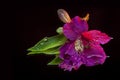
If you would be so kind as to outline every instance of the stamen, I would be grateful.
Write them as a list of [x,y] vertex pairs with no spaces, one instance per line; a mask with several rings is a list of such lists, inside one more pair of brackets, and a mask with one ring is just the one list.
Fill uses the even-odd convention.
[[82,19],[86,21],[90,20],[89,19],[89,13],[87,13],[87,15],[83,18]]
[[79,52],[82,52],[84,48],[83,44],[81,40],[77,39],[75,42],[75,50]]

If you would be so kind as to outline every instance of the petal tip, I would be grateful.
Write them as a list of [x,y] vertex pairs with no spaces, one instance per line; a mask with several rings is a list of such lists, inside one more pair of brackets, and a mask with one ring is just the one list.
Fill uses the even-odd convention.
[[110,37],[110,39],[115,39],[112,37]]

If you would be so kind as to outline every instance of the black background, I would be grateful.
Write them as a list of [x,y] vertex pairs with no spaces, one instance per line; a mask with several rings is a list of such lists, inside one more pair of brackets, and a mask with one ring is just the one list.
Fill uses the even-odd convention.
[[[13,74],[11,75],[14,80],[24,80],[22,79],[29,80],[41,80],[45,79],[56,80],[60,79],[63,80],[97,80],[110,79],[114,80],[115,78],[119,78],[120,80],[119,76],[120,71],[119,70],[120,65],[119,67],[120,60],[119,58],[120,54],[119,50],[120,40],[120,28],[119,30],[120,24],[120,12],[119,5],[117,2],[113,1],[107,1],[109,2],[94,0],[81,0],[67,1],[63,0],[59,1],[50,1],[44,0],[44,2],[42,1],[20,1],[16,2],[15,10],[16,12],[16,27],[15,25],[13,36],[14,34],[14,39],[10,40],[13,42],[12,45],[13,50],[12,57],[11,68],[10,72]],[[110,56],[110,58],[107,58],[104,64],[92,67],[88,67],[82,66],[78,69],[80,70],[74,71],[74,70],[70,72],[66,71],[64,71],[56,66],[47,66],[46,64],[51,60],[55,57],[54,56],[40,55],[28,56],[26,55],[27,53],[26,49],[32,46],[41,39],[46,36],[52,36],[58,34],[55,32],[58,27],[63,25],[63,24],[58,17],[57,12],[58,9],[62,8],[65,9],[69,14],[70,14],[71,18],[77,15],[81,17],[83,17],[88,13],[90,13],[90,18],[88,22],[89,26],[89,30],[94,29],[101,30],[101,31],[106,33],[110,36],[114,38],[114,39],[109,42],[108,44],[102,45],[106,53],[106,54]]]

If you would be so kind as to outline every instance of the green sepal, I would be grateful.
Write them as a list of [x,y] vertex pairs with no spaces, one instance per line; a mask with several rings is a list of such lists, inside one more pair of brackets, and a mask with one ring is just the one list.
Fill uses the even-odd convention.
[[49,50],[39,51],[33,51],[28,53],[27,55],[28,55],[41,54],[54,55],[59,54],[59,48],[61,47],[54,47],[56,48],[47,49]]
[[45,51],[49,49],[57,47],[63,45],[66,41],[66,37],[62,34],[61,34],[54,36],[50,37],[46,37],[41,40],[36,44],[32,47],[27,50],[29,51],[36,52],[40,52]]
[[46,65],[59,65],[60,64],[62,60],[57,56],[59,55],[56,55],[56,57]]

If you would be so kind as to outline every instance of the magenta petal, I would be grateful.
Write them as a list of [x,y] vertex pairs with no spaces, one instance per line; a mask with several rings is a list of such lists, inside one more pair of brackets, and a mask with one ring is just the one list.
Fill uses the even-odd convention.
[[106,55],[103,49],[100,45],[91,45],[91,47],[90,48],[85,50],[84,52],[84,56],[83,61],[86,66],[92,66],[100,64],[103,64],[106,58]]
[[[74,42],[68,42],[64,44],[60,49],[60,56],[59,56],[62,60],[63,58],[68,56],[68,54],[71,54],[71,52],[69,52],[69,50],[73,50],[74,47],[72,46],[74,46],[73,43]],[[74,52],[72,51],[72,55]]]
[[75,17],[74,17],[70,23],[66,23],[63,28],[64,35],[69,39],[72,40],[74,40],[81,35],[82,32],[88,31],[88,25],[86,21],[81,19],[81,18],[77,16]]
[[59,64],[59,67],[65,70],[71,71],[72,69],[76,70],[79,69],[79,68],[82,64],[82,62],[77,60],[78,61],[69,60],[65,60]]
[[63,61],[63,62],[59,64],[59,67],[63,69],[64,69],[65,72],[67,70],[70,71],[72,70],[72,65],[69,65],[67,62]]
[[102,43],[100,44],[104,44],[110,41],[111,39],[112,38],[108,36],[108,35],[97,30],[90,30],[92,31],[84,32],[82,33],[83,37],[89,40],[90,41],[95,42],[99,44]]
[[[77,38],[77,34],[73,31],[71,27],[72,23],[69,23],[65,24],[63,28],[63,32],[66,37],[71,40],[75,40]],[[74,27],[74,26],[73,25],[73,27]]]
[[65,70],[71,71],[73,69],[78,70],[76,69],[80,69],[79,68],[82,64],[82,62],[80,56],[76,53],[75,55],[71,56],[69,56],[71,57],[67,59],[65,58],[59,65],[59,67]]
[[88,26],[87,21],[83,20],[78,16],[77,16],[73,18],[72,21],[73,22],[75,27],[73,28],[76,33],[79,34],[83,32],[88,31]]
[[63,44],[65,45],[60,48],[60,53],[59,57],[63,60],[59,65],[59,67],[63,68],[62,69],[71,71],[72,69],[72,68],[76,70],[82,65],[81,58],[79,54],[77,54],[79,53],[75,51],[74,46],[74,42],[69,42],[65,44]]

